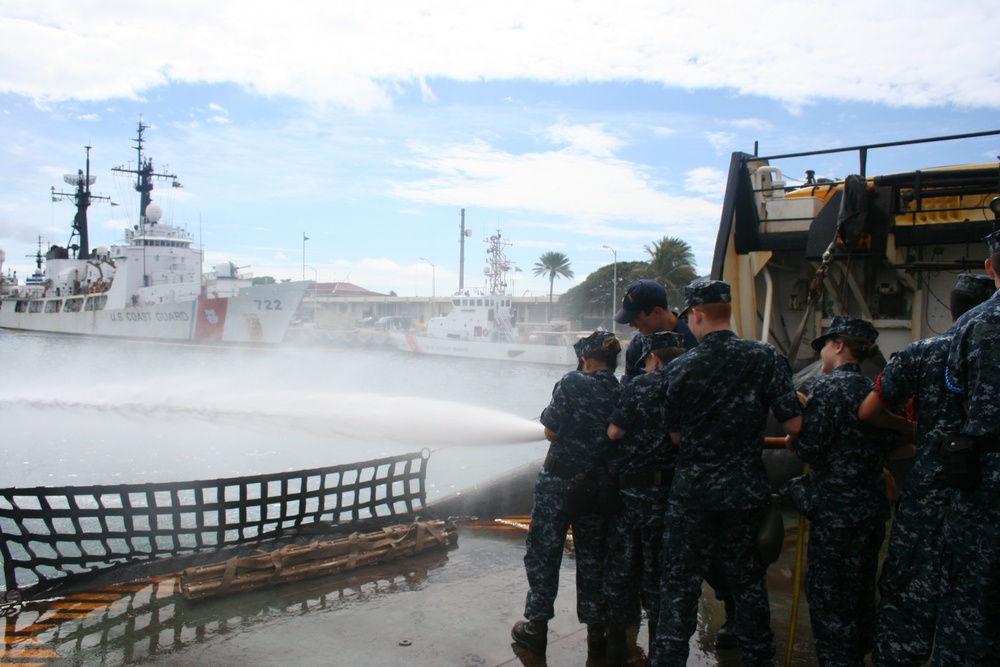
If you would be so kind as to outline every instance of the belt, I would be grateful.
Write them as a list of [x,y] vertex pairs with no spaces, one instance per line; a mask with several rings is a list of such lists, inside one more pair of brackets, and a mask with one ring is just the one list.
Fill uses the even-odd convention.
[[656,486],[667,486],[672,482],[673,470],[651,469],[646,469],[619,474],[619,486],[623,488]]
[[577,466],[568,465],[557,460],[549,453],[547,455],[543,464],[543,469],[550,474],[566,479],[572,478],[581,472]]

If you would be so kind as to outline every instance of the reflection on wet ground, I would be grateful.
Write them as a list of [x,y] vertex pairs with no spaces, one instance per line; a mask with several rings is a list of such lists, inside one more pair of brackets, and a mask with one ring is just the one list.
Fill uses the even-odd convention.
[[[574,559],[565,558],[555,618],[551,621],[547,662],[513,649],[509,636],[511,625],[520,618],[527,586],[523,570],[524,530],[516,526],[483,522],[463,525],[457,547],[342,575],[303,581],[265,590],[199,602],[187,602],[179,595],[176,578],[147,579],[59,599],[27,604],[17,616],[5,618],[5,650],[0,663],[37,666],[86,665],[268,666],[277,665],[457,665],[465,667],[602,665],[596,661],[586,662],[586,629],[575,620]],[[792,598],[797,526],[794,515],[785,515],[786,535],[782,558],[769,569],[768,579],[778,656],[776,664],[784,664]],[[714,639],[725,612],[706,587],[688,665],[738,666],[739,650],[716,650]],[[804,595],[802,597],[791,665],[815,665]],[[646,630],[644,623],[633,641],[631,665],[644,665]]]

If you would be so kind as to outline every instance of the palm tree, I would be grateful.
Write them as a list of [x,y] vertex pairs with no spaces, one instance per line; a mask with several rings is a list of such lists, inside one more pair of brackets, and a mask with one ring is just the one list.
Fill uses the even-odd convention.
[[694,257],[692,249],[688,243],[678,238],[665,236],[661,239],[644,248],[651,258],[649,262],[654,274],[654,279],[665,287],[668,294],[669,303],[677,305],[683,303],[683,288],[698,277],[694,269]]
[[565,254],[558,252],[551,251],[542,254],[534,266],[534,275],[537,276],[548,274],[550,283],[549,302],[547,317],[547,321],[551,320],[553,293],[554,287],[554,281],[556,277],[574,278],[574,273],[570,268],[569,258]]

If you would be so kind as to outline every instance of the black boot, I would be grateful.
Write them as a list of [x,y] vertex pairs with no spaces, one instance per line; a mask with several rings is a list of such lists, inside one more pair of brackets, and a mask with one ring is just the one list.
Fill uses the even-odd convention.
[[541,656],[545,656],[547,645],[547,620],[529,620],[516,622],[511,631],[511,636],[515,643],[534,654]]
[[717,634],[716,646],[719,648],[733,648],[738,646],[738,640],[735,630],[736,623],[735,616],[735,603],[733,598],[729,597],[724,600],[726,618],[719,630]]
[[588,657],[595,660],[603,659],[607,650],[607,639],[606,635],[607,627],[605,623],[587,624],[587,635]]
[[607,646],[605,654],[605,662],[607,667],[622,667],[627,664],[628,655],[627,646],[627,636],[625,628],[613,623],[608,625],[607,640]]

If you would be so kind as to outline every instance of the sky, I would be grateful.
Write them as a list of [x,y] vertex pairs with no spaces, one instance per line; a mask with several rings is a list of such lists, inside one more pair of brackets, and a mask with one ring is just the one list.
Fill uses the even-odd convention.
[[[648,260],[647,247],[667,235],[690,243],[701,275],[709,272],[730,156],[735,151],[772,155],[1000,129],[1000,39],[993,23],[994,3],[964,0],[946,6],[925,0],[874,2],[594,1],[477,2],[444,0],[347,0],[136,3],[119,0],[0,0],[0,244],[7,269],[29,275],[39,243],[67,245],[74,206],[51,191],[70,191],[62,177],[85,167],[88,145],[94,194],[107,196],[89,210],[91,246],[113,245],[137,220],[138,196],[112,167],[134,167],[136,127],[147,123],[145,150],[158,172],[177,176],[157,182],[152,198],[165,209],[165,221],[186,227],[205,251],[205,270],[229,260],[260,277],[350,282],[378,292],[412,296],[445,295],[459,288],[461,210],[465,210],[465,288],[482,287],[487,237],[499,232],[508,242],[513,294],[547,296],[548,278],[534,276],[534,265],[545,251],[565,253],[576,276],[554,281],[557,295],[612,262]],[[1000,136],[870,154],[868,174],[998,159]],[[801,173],[786,173],[790,183],[812,168],[821,177],[841,178],[858,171],[856,157],[844,153],[801,161]]]

